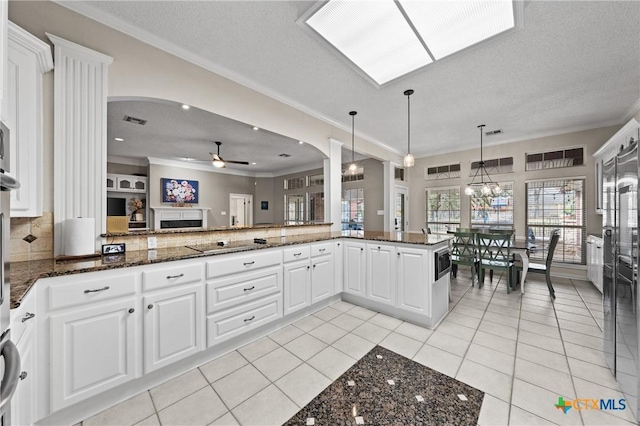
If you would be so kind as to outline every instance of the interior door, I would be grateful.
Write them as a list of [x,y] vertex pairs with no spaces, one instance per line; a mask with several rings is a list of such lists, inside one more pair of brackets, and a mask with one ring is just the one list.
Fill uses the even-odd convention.
[[252,220],[252,206],[253,196],[246,194],[230,194],[230,226],[237,226],[241,227],[253,225]]
[[394,227],[395,231],[403,232],[407,229],[408,225],[408,219],[407,215],[408,207],[408,189],[404,187],[396,187],[395,189],[396,197],[395,202]]

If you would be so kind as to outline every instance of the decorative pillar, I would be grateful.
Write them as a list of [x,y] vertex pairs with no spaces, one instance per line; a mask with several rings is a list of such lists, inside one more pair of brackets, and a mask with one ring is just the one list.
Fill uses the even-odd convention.
[[395,210],[395,168],[396,164],[390,161],[383,161],[383,191],[384,215],[383,230],[386,232],[390,232],[394,230],[393,222]]
[[331,222],[331,232],[338,232],[342,230],[341,219],[342,174],[342,161],[341,156],[343,143],[330,137],[329,141],[330,145],[329,147],[330,157],[323,160],[324,188],[324,200],[325,222]]
[[107,127],[107,69],[113,58],[48,33],[47,35],[54,45],[54,213],[54,256],[62,253],[63,230],[62,225],[65,219],[79,217],[95,217],[95,247],[100,248],[101,241],[98,236],[106,231],[106,175]]

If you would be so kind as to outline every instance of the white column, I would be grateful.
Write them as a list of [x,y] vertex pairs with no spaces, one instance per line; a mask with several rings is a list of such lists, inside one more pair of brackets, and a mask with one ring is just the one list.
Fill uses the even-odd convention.
[[396,164],[390,161],[383,161],[383,189],[384,211],[384,231],[389,232],[394,230],[393,220],[395,216],[395,168]]
[[329,138],[330,146],[330,157],[323,160],[324,182],[324,198],[325,222],[332,222],[331,232],[341,231],[341,204],[342,182],[342,165],[341,152],[343,143],[337,140]]
[[54,45],[54,58],[56,67],[54,73],[54,225],[55,239],[54,256],[62,253],[63,230],[62,225],[65,219],[77,217],[95,217],[95,237],[96,248],[100,247],[101,241],[98,236],[106,231],[106,167],[107,69],[113,58],[50,34],[46,34]]

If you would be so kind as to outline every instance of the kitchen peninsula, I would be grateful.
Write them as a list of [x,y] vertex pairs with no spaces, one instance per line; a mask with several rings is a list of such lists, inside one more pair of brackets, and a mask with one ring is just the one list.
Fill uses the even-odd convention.
[[[437,254],[448,252],[447,236],[362,231],[330,233],[328,224],[299,226],[274,226],[239,229],[213,229],[195,232],[153,231],[105,237],[127,239],[158,238],[158,250],[129,250],[123,255],[104,256],[98,260],[67,262],[48,260],[15,263],[11,265],[12,292],[11,299],[14,324],[26,324],[20,320],[35,314],[34,320],[27,322],[35,336],[32,340],[38,349],[27,353],[38,366],[35,382],[40,390],[35,401],[16,399],[15,404],[35,406],[32,420],[42,424],[74,423],[205,362],[268,334],[341,299],[418,324],[434,327],[448,310],[449,273],[436,274]],[[166,239],[166,247],[160,247],[161,236]],[[225,240],[225,246],[216,245],[219,240]]]

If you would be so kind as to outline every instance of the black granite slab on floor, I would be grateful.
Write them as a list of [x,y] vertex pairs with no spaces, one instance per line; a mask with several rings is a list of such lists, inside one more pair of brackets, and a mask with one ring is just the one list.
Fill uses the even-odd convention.
[[477,425],[484,392],[470,386],[377,345],[367,354],[284,424],[289,425],[354,425],[358,424],[373,425]]

